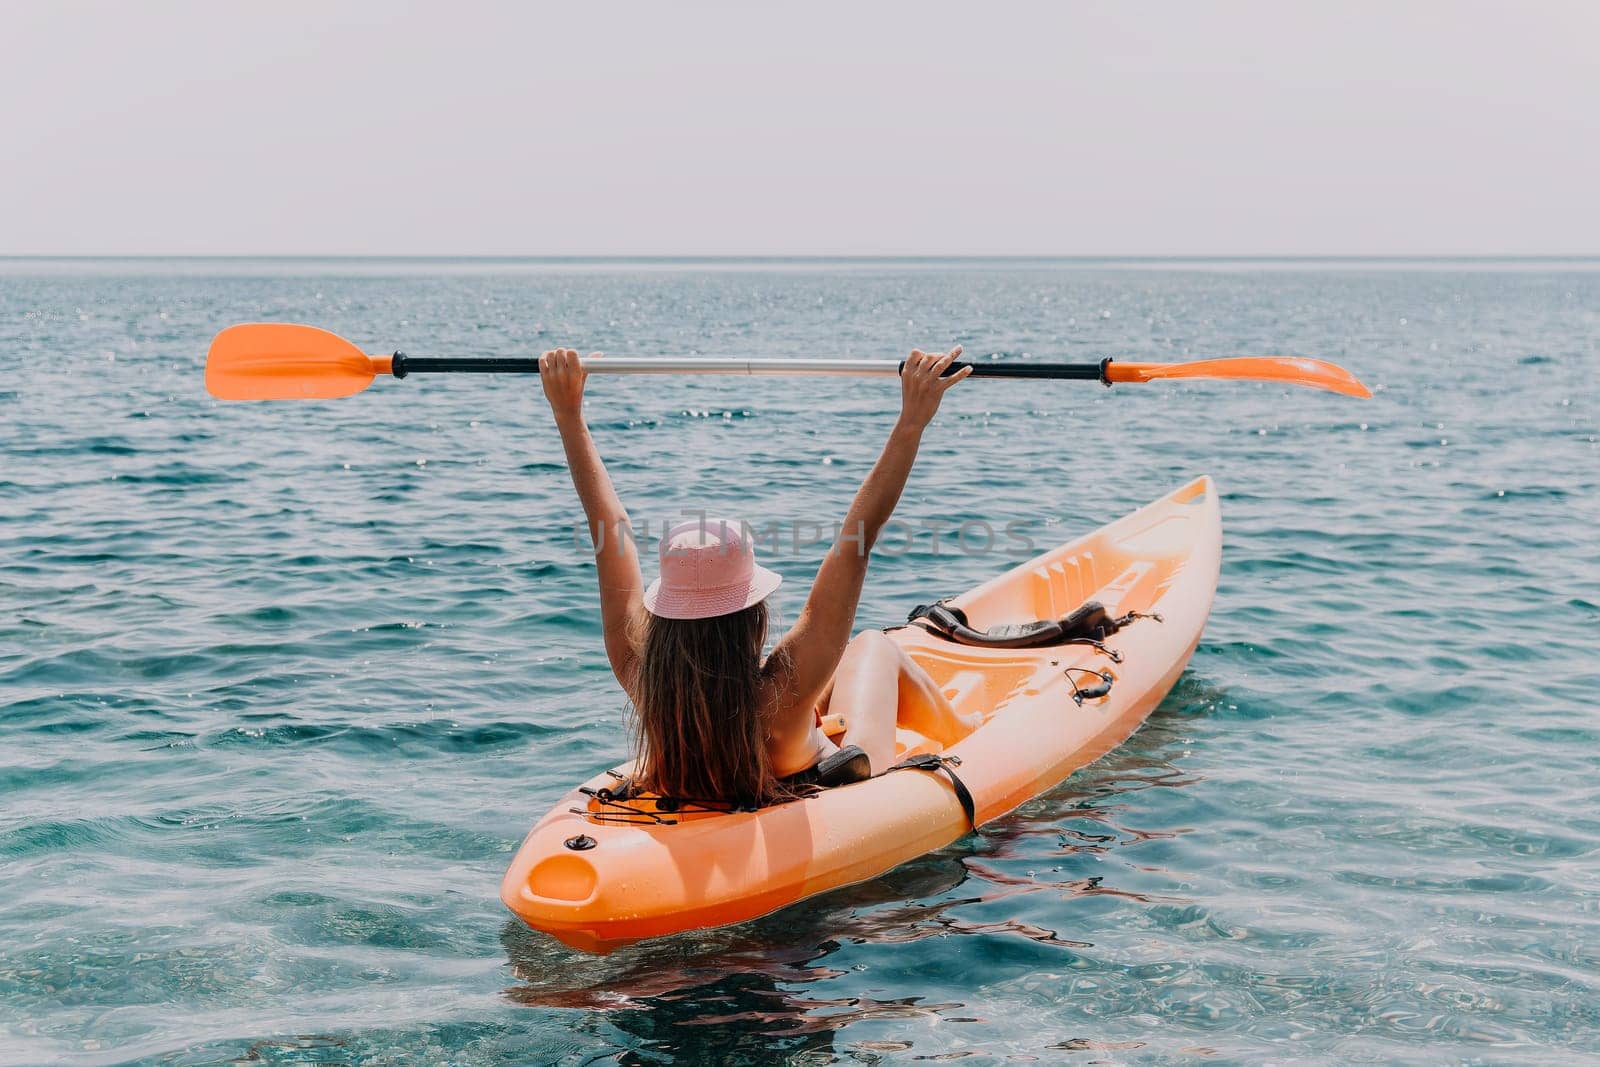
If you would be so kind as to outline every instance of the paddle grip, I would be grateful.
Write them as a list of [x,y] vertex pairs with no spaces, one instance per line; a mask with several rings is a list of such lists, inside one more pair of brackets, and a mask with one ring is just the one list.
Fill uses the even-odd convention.
[[412,357],[398,351],[392,356],[391,373],[395,378],[405,378],[409,373],[438,372],[493,373],[515,372],[535,373],[539,371],[539,357]]
[[[1106,373],[1106,367],[1111,361],[1109,357],[1095,363],[1013,363],[954,361],[940,376],[949,377],[968,365],[973,368],[971,377],[980,378],[1015,379],[1082,380],[1099,381],[1108,386],[1112,384]],[[906,363],[901,361],[899,368],[902,374]]]

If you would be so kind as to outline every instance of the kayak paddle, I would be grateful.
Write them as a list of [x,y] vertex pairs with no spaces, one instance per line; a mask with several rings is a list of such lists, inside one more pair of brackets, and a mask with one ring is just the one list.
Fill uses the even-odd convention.
[[[350,396],[367,388],[379,373],[401,378],[417,372],[538,373],[538,357],[412,357],[401,352],[373,357],[340,336],[316,327],[284,323],[253,323],[230,326],[217,334],[210,347],[205,370],[205,387],[215,397],[226,400],[327,399]],[[1091,380],[1108,385],[1169,379],[1216,379],[1285,382],[1362,398],[1371,397],[1370,391],[1347,370],[1329,362],[1301,357],[1263,356],[1215,359],[1172,364],[1116,362],[1109,358],[1089,363],[972,362],[972,378]],[[749,359],[717,357],[674,359],[610,357],[585,364],[585,369],[594,374],[726,374],[755,375],[897,376],[902,364],[878,359]],[[958,360],[946,373],[953,373],[969,363]]]

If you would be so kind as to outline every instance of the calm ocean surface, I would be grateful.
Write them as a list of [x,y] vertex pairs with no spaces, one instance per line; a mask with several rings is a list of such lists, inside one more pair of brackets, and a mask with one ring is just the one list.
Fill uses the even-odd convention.
[[[1595,263],[670,263],[0,260],[0,1062],[608,1064],[1341,1060],[1509,1062],[1600,1056],[1600,275]],[[518,925],[497,901],[498,879],[525,831],[570,784],[625,756],[623,705],[600,646],[592,567],[572,539],[575,499],[535,380],[418,376],[333,403],[222,405],[202,391],[203,354],[215,330],[248,319],[315,322],[377,351],[518,354],[562,344],[629,355],[885,356],[958,341],[980,359],[1162,359],[1278,352],[1340,361],[1378,390],[1370,402],[1275,386],[967,383],[949,395],[897,514],[908,521],[1029,523],[1042,549],[1208,472],[1218,480],[1227,532],[1211,625],[1185,676],[1147,725],[1115,753],[1000,822],[893,873],[745,925],[584,957]],[[653,521],[699,505],[766,523],[836,519],[873,458],[897,408],[892,380],[593,379],[590,420],[626,503]],[[1003,541],[987,556],[924,541],[874,563],[859,621],[882,625],[1019,561]],[[815,545],[772,561],[788,580],[777,609],[791,620],[822,551]]]

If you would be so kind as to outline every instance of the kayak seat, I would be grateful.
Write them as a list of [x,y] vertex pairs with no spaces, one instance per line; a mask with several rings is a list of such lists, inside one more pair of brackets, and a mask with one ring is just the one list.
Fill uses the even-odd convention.
[[870,762],[866,753],[856,745],[848,745],[825,757],[808,769],[786,777],[781,781],[788,786],[801,787],[830,788],[866,780],[871,776]]

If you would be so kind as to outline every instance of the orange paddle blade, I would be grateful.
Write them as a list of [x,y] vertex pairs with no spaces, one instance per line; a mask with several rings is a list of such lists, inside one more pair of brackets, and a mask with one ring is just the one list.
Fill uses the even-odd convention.
[[230,326],[217,334],[210,347],[205,370],[205,387],[215,397],[226,400],[329,399],[357,394],[373,382],[376,373],[388,371],[391,357],[371,357],[340,336],[316,327],[284,323],[253,323]]
[[1371,391],[1348,371],[1338,365],[1315,359],[1296,357],[1264,356],[1217,359],[1174,364],[1120,362],[1113,360],[1106,367],[1106,375],[1110,382],[1146,382],[1158,379],[1191,378],[1278,381],[1322,389],[1352,397],[1371,398]]

